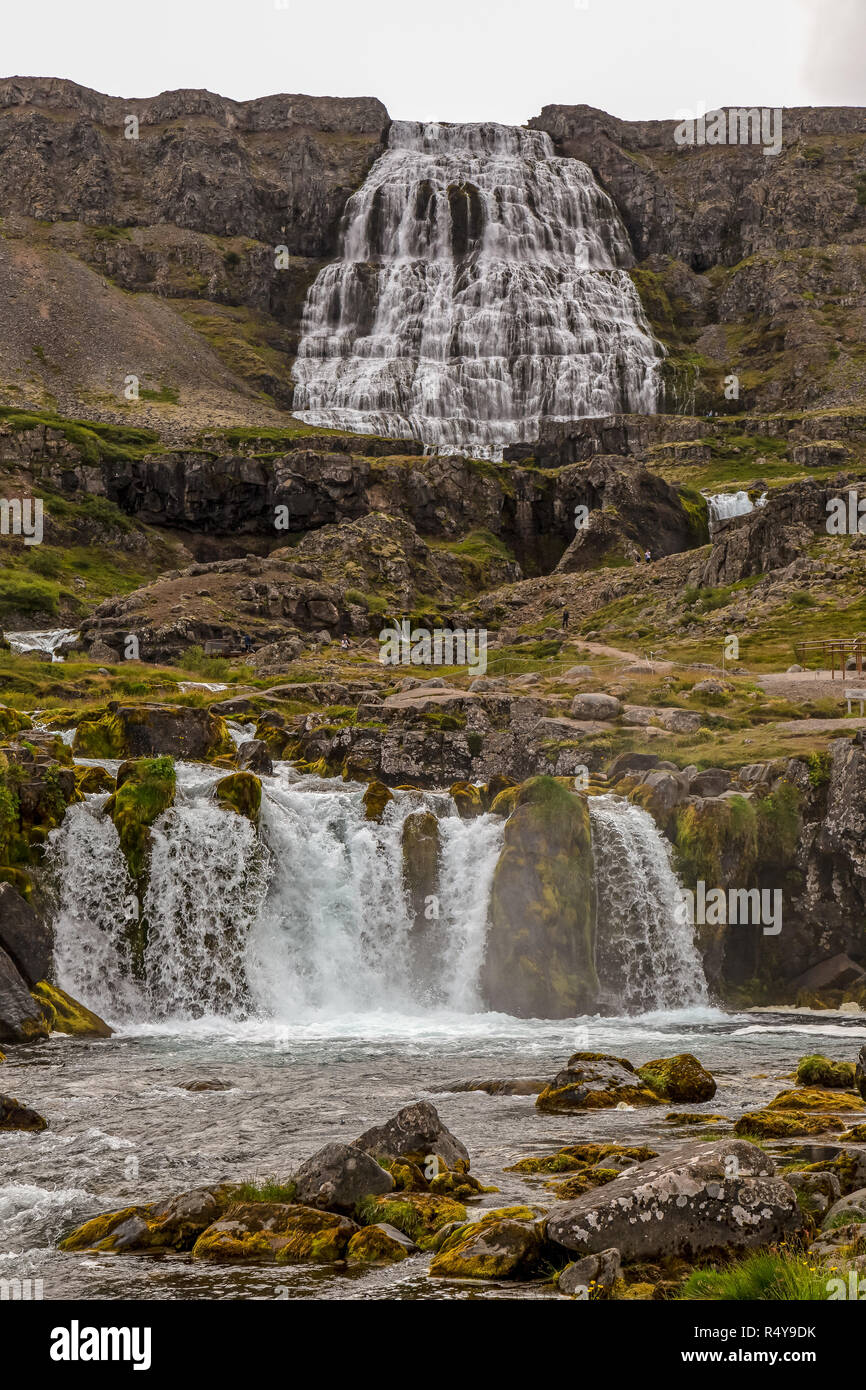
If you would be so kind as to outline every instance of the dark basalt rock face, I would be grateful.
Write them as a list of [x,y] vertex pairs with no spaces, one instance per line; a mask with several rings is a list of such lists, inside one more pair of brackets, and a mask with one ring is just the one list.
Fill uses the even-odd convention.
[[[222,236],[240,235],[287,246],[291,255],[326,258],[333,250],[335,232],[347,198],[378,153],[389,124],[387,110],[376,98],[341,98],[277,95],[239,103],[203,90],[178,90],[143,99],[112,98],[62,79],[12,78],[0,82],[0,181],[3,215],[14,212],[36,218],[126,226],[164,223]],[[123,137],[128,116],[139,120],[139,140]]]
[[[845,161],[847,139],[866,133],[866,111],[860,108],[790,108],[782,111],[782,153],[767,157],[760,145],[678,145],[673,138],[677,121],[625,121],[588,106],[549,105],[528,125],[549,132],[562,153],[586,161],[617,203],[640,259],[655,254],[674,256],[701,272],[714,264],[732,265],[761,250],[861,240],[863,223]],[[840,181],[851,182],[849,199],[839,197]],[[823,158],[803,154],[803,147],[823,150]]]

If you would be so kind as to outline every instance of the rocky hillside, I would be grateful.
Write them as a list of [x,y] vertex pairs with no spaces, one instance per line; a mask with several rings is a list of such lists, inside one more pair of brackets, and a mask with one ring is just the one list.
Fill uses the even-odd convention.
[[[333,252],[344,204],[381,148],[389,117],[378,100],[277,96],[240,104],[204,91],[179,91],[144,100],[110,98],[62,79],[0,80],[0,297],[4,301],[0,354],[0,402],[62,405],[67,411],[117,419],[129,414],[123,392],[126,375],[138,375],[142,389],[136,419],[209,423],[271,419],[264,406],[291,404],[290,370],[306,286]],[[278,247],[285,249],[279,272],[274,265]]]
[[[767,157],[760,145],[676,145],[673,121],[627,122],[586,106],[548,106],[529,124],[550,133],[562,153],[586,161],[619,207],[639,260],[633,274],[654,329],[670,351],[667,409],[691,408],[776,411],[796,404],[799,408],[847,405],[862,400],[866,379],[863,350],[866,274],[863,243],[866,226],[866,112],[860,108],[795,108],[782,111],[782,152]],[[721,383],[730,372],[741,377],[740,405],[726,406]]]

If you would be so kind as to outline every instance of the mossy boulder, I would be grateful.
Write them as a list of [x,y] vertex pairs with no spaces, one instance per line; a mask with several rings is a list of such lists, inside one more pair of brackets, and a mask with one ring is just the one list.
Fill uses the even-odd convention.
[[647,1146],[626,1147],[612,1143],[587,1142],[562,1148],[552,1154],[528,1157],[519,1161],[506,1170],[530,1174],[552,1174],[575,1173],[602,1163],[620,1168],[646,1161],[657,1156],[656,1151]]
[[764,1109],[757,1111],[746,1112],[737,1119],[734,1126],[734,1134],[746,1138],[768,1139],[815,1135],[844,1129],[843,1123],[831,1115],[792,1111],[774,1111]]
[[409,1238],[395,1228],[383,1223],[364,1228],[352,1236],[347,1245],[346,1254],[347,1261],[351,1264],[386,1264],[398,1262],[406,1258],[412,1251],[414,1244]]
[[214,796],[217,803],[227,809],[247,818],[253,825],[257,825],[261,806],[261,782],[255,774],[245,771],[240,771],[223,778],[214,787]]
[[364,1227],[387,1222],[410,1237],[421,1249],[428,1249],[438,1229],[452,1222],[465,1222],[467,1217],[465,1206],[450,1197],[431,1193],[403,1192],[366,1197],[355,1206],[355,1217]]
[[637,1068],[637,1074],[649,1088],[659,1097],[673,1103],[699,1103],[711,1100],[716,1093],[716,1081],[692,1054],[686,1053],[650,1061]]
[[503,791],[514,788],[518,785],[512,777],[498,773],[492,776],[482,789],[483,798],[486,807],[490,809],[496,799]]
[[807,1088],[786,1091],[779,1094],[764,1107],[770,1110],[794,1110],[799,1111],[820,1110],[832,1112],[841,1111],[863,1111],[864,1105],[860,1098],[852,1093],[824,1090],[817,1088]]
[[621,1176],[621,1169],[597,1165],[573,1174],[561,1181],[547,1184],[560,1200],[570,1200],[613,1181]]
[[485,802],[481,788],[465,781],[454,782],[450,789],[450,794],[455,803],[458,814],[462,819],[470,819],[475,818],[483,814],[485,810]]
[[829,1171],[837,1177],[842,1195],[848,1195],[859,1191],[866,1187],[866,1151],[860,1149],[842,1148],[830,1159],[825,1158],[810,1164],[802,1164],[797,1171],[808,1173]]
[[297,1204],[273,1203],[242,1203],[234,1206],[200,1235],[193,1248],[193,1258],[223,1263],[292,1265],[306,1263],[331,1263],[345,1259],[349,1241],[359,1228],[346,1216]]
[[854,1085],[854,1064],[842,1061],[838,1062],[817,1054],[813,1054],[800,1059],[797,1069],[796,1078],[800,1086],[811,1088],[839,1089],[850,1090]]
[[28,730],[32,728],[32,722],[28,716],[22,712],[6,705],[0,705],[0,738],[10,738],[22,730]]
[[188,760],[207,761],[233,753],[234,747],[225,720],[208,709],[195,706],[177,706],[150,704],[122,706],[112,702],[97,718],[82,721],[77,727],[73,747],[76,756],[98,758],[147,758],[162,755]]
[[519,785],[515,785],[498,792],[491,800],[489,809],[491,813],[506,818],[510,817],[516,807],[521,789]]
[[487,948],[481,976],[482,993],[488,1008],[523,1017],[558,1018],[593,1012],[599,991],[594,961],[595,894],[589,815],[585,797],[571,793],[553,778],[539,776],[519,787],[515,810],[506,823],[503,848],[496,865],[490,899]]
[[401,1109],[397,1114],[383,1124],[369,1129],[353,1141],[354,1146],[380,1160],[387,1159],[411,1163],[423,1168],[431,1155],[435,1156],[449,1171],[468,1172],[470,1165],[469,1155],[465,1146],[442,1122],[435,1107],[428,1101],[419,1101]]
[[432,812],[422,811],[410,814],[404,820],[401,833],[401,843],[404,890],[410,903],[413,921],[413,945],[416,957],[415,974],[420,978],[429,978],[435,942],[435,917],[428,919],[427,904],[437,895],[439,876],[440,833],[438,820]]
[[866,1143],[866,1123],[854,1126],[840,1135],[841,1141],[846,1141],[862,1143]]
[[124,763],[118,771],[116,791],[106,804],[105,810],[114,822],[132,879],[139,885],[145,877],[150,840],[150,828],[156,820],[173,802],[176,785],[174,763],[170,757],[144,758]]
[[446,1239],[431,1261],[429,1273],[434,1277],[492,1280],[525,1280],[540,1276],[543,1270],[544,1242],[540,1227],[535,1222],[489,1218],[483,1221],[469,1223],[453,1233]]
[[394,800],[393,794],[385,784],[378,780],[369,783],[363,796],[364,813],[367,820],[381,822],[387,806]]
[[82,795],[94,793],[112,792],[115,787],[115,779],[101,766],[82,766],[75,769],[75,779],[78,792]]
[[111,1037],[113,1029],[98,1016],[57,986],[43,979],[35,985],[31,992],[44,1011],[50,1031],[81,1037]]
[[576,1110],[614,1109],[621,1104],[638,1107],[648,1107],[660,1104],[658,1097],[644,1084],[631,1065],[622,1059],[600,1054],[578,1052],[571,1057],[565,1069],[558,1073],[536,1099],[536,1108],[547,1113],[569,1113]]
[[178,1195],[165,1201],[135,1205],[94,1217],[71,1233],[59,1243],[59,1249],[67,1253],[141,1254],[165,1251],[186,1252],[192,1250],[199,1236],[219,1218],[234,1200],[234,1188],[225,1184],[209,1188],[202,1188]]

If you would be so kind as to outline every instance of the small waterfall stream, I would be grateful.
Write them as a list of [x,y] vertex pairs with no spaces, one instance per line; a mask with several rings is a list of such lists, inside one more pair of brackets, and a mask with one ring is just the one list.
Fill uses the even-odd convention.
[[624,411],[654,412],[658,404],[662,350],[652,336],[627,269],[634,257],[615,206],[582,161],[557,157],[547,133],[491,124],[446,125],[396,121],[390,129],[389,146],[346,206],[340,258],[322,270],[308,292],[295,371],[294,412],[307,423],[420,439],[432,447],[498,458],[507,443],[537,439],[541,422]]
[[766,491],[753,502],[748,492],[743,490],[731,493],[704,494],[708,504],[708,519],[710,534],[716,529],[719,523],[738,516],[749,514],[757,507],[766,505],[767,496]]
[[648,812],[615,796],[598,796],[589,800],[598,897],[596,966],[603,991],[618,1011],[628,1013],[682,1008],[709,1002],[703,966],[694,942],[693,929],[681,910],[684,899],[671,862],[671,850]]

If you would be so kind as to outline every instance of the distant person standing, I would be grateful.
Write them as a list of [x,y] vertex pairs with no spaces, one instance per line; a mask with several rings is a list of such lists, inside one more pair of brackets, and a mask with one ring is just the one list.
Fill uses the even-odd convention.
[[651,552],[648,547],[645,552],[645,562],[649,564],[651,561]]
[[567,607],[564,606],[562,610],[562,627],[563,631],[567,631],[569,624],[569,613]]

